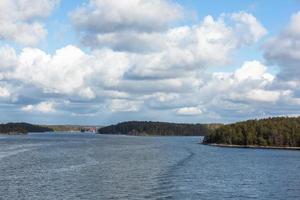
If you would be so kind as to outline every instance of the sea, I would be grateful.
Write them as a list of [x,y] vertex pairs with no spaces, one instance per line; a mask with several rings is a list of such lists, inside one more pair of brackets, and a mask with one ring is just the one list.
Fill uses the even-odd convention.
[[16,135],[12,136],[0,135],[0,200],[72,200],[76,199],[93,200],[136,200],[143,199],[156,200],[163,199],[190,200],[247,199],[270,200],[300,200],[300,151],[259,149],[226,148],[201,145],[202,137],[156,137],[113,135],[104,135],[88,133],[31,133],[27,135]]

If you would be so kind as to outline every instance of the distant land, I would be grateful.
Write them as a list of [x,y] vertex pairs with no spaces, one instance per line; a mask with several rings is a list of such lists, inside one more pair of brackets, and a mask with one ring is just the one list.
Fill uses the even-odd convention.
[[272,118],[255,120],[250,120],[226,125],[220,124],[199,124],[177,123],[142,121],[132,121],[122,122],[117,124],[104,127],[96,126],[66,125],[37,125],[26,123],[14,123],[0,124],[0,134],[25,134],[29,132],[96,132],[100,134],[117,134],[141,136],[205,136],[203,140],[203,144],[215,146],[226,147],[262,148],[276,148],[280,149],[285,148],[300,149],[300,117],[276,117]]
[[41,126],[53,129],[54,132],[80,132],[81,128],[81,126],[77,125],[41,125]]
[[174,123],[162,122],[140,121],[127,121],[129,122],[124,122],[114,125],[108,126],[98,129],[98,134],[114,134],[135,135],[140,136],[144,135],[162,136],[204,136],[208,134],[210,130],[212,130],[221,126],[221,124],[196,124]]
[[29,132],[52,132],[53,130],[53,129],[46,127],[41,126],[39,125],[35,125],[27,123],[8,123],[6,124],[0,124],[0,134],[25,134]]
[[257,148],[261,147],[263,148],[274,147],[279,148],[296,147],[300,147],[300,117],[276,117],[272,118],[257,120],[250,120],[222,126],[216,129],[211,131],[203,140],[203,144],[210,144],[216,146],[240,147]]
[[101,126],[96,126],[80,125],[43,125],[41,126],[53,129],[54,132],[97,132],[97,129],[103,127]]
[[27,123],[21,122],[19,123],[12,123],[0,124],[0,134],[7,134],[12,135],[21,134],[25,134],[29,132],[97,132],[97,129],[103,127],[101,126],[93,126],[73,125],[38,125]]

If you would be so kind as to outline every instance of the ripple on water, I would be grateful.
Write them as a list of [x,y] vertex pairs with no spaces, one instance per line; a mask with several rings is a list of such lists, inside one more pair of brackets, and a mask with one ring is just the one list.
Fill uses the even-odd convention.
[[30,151],[42,146],[41,144],[19,144],[15,145],[10,145],[2,146],[2,148],[0,150],[0,161],[4,158],[19,154],[25,152]]
[[258,199],[268,200],[285,199],[289,200],[300,199],[299,187],[300,183],[300,152],[264,150],[256,151],[245,149],[226,149],[197,145],[199,139],[191,137],[142,137],[110,136],[83,134],[72,135],[62,134],[55,135],[47,134],[37,134],[24,137],[0,139],[0,199],[50,200],[55,199],[90,199],[94,200],[109,199],[195,199],[213,200],[218,199]]

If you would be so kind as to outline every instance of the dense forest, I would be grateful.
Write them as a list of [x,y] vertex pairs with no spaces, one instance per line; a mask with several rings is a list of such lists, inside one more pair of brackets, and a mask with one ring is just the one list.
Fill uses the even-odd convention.
[[275,118],[271,118],[258,120],[251,120],[222,126],[214,130],[208,135],[204,138],[203,143],[206,144],[210,144],[212,143],[217,144],[242,145],[267,146],[290,147],[300,147],[300,117],[279,117]]
[[40,126],[38,125],[34,125],[26,123],[8,123],[6,124],[0,124],[0,134],[25,134],[29,132],[49,132],[53,131],[53,129],[45,127]]
[[[114,134],[137,135],[151,135],[172,136],[202,136],[207,134],[208,132],[209,127],[208,125],[200,124],[184,124],[174,123],[158,122],[136,121],[132,121],[128,122],[123,122],[116,125],[113,125],[101,128],[98,131],[98,133],[103,134]],[[210,127],[214,127],[216,126],[212,126]]]

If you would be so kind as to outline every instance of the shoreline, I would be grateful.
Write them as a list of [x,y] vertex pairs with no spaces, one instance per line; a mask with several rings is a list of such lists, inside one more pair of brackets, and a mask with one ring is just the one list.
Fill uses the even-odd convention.
[[300,151],[300,147],[288,147],[272,146],[266,146],[250,145],[237,145],[221,144],[217,144],[213,143],[211,144],[207,144],[201,143],[202,145],[206,145],[216,147],[234,148],[241,148],[258,149],[267,149],[284,150],[296,150]]
[[20,132],[10,132],[8,133],[0,133],[0,135],[13,135],[11,136],[16,135],[26,135],[29,133],[27,132],[24,133]]

